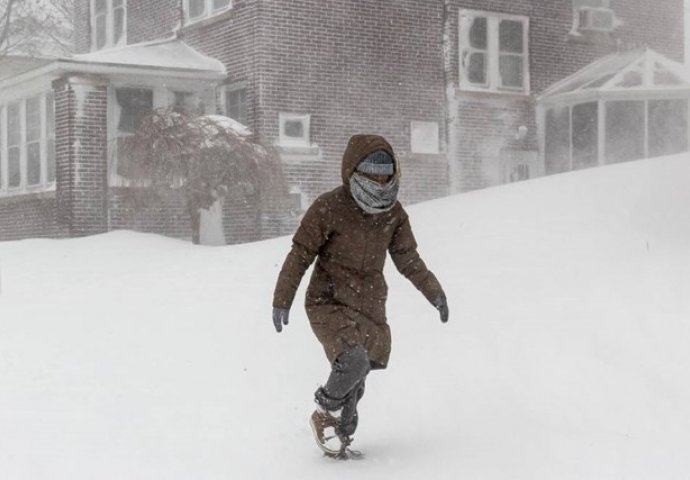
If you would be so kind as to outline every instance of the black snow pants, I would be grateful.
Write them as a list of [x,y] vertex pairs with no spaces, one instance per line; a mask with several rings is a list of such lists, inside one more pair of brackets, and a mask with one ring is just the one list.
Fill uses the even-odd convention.
[[318,389],[315,394],[316,402],[325,409],[332,412],[342,409],[340,416],[340,422],[338,434],[344,436],[350,436],[354,434],[358,423],[357,404],[364,394],[366,377],[370,370],[370,365],[367,353],[362,345],[357,345],[341,353],[332,364],[332,369],[326,384]]

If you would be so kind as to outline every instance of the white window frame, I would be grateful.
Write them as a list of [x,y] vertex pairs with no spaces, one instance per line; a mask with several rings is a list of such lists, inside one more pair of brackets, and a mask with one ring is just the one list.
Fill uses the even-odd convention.
[[[525,16],[465,9],[461,9],[459,13],[458,40],[459,75],[459,85],[462,90],[469,91],[486,92],[510,94],[530,94],[530,49],[529,40],[530,18]],[[499,67],[499,60],[501,55],[499,42],[500,34],[499,27],[501,21],[514,21],[521,22],[523,26],[523,54],[507,54],[522,57],[523,62],[522,67],[523,87],[502,86]],[[463,28],[467,28],[468,19],[473,20],[479,16],[487,19],[486,79],[486,84],[471,83],[468,79],[466,73],[467,68],[463,63],[463,52],[472,50],[472,46],[464,44]]]
[[[279,115],[279,145],[282,147],[310,147],[311,143],[310,138],[311,134],[310,130],[311,114],[281,113]],[[285,130],[286,122],[298,121],[302,123],[303,133],[301,138],[292,137],[287,135]]]
[[[54,139],[54,125],[52,131],[52,136],[47,124],[47,100],[53,92],[43,92],[34,95],[30,95],[15,101],[0,105],[0,196],[9,196],[55,190],[55,179],[48,181],[47,176],[49,158],[48,140]],[[39,101],[40,121],[39,143],[40,167],[40,178],[37,184],[28,185],[28,147],[26,118],[27,120],[27,100],[35,99]],[[8,134],[9,106],[15,104],[19,106],[19,118],[20,138],[19,149],[20,185],[9,187],[9,155]],[[51,161],[55,162],[55,150]]]
[[[91,41],[91,51],[95,51],[120,45],[125,45],[127,42],[127,0],[104,0],[106,3],[106,11],[101,15],[96,15],[95,2],[98,0],[90,0]],[[123,29],[121,38],[116,43],[115,38],[114,24],[115,12],[118,9],[123,9]],[[105,44],[101,47],[97,47],[97,16],[105,16]],[[121,1],[121,4],[115,4]]]
[[200,15],[196,17],[192,18],[190,15],[190,0],[183,0],[183,6],[185,22],[188,24],[197,22],[216,15],[229,10],[233,8],[233,0],[230,0],[227,6],[222,6],[224,7],[214,9],[213,4],[215,0],[204,0],[204,12]]

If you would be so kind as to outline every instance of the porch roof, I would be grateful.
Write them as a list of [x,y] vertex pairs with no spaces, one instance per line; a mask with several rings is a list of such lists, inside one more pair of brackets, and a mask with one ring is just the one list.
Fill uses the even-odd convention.
[[225,75],[226,71],[225,67],[220,61],[203,54],[188,45],[184,41],[177,39],[166,40],[129,45],[97,51],[85,54],[74,55],[69,59],[73,62],[109,66],[121,66],[127,68],[134,68],[138,67],[171,70],[191,70]]
[[668,58],[650,49],[615,53],[604,57],[594,62],[572,75],[556,83],[546,90],[538,97],[538,101],[545,102],[568,99],[589,98],[596,96],[602,97],[624,93],[648,93],[652,92],[681,93],[690,92],[690,76],[683,65]]
[[201,53],[177,38],[159,41],[129,45],[61,58],[30,61],[25,59],[21,62],[15,62],[11,70],[5,68],[0,76],[0,90],[20,86],[39,77],[57,78],[64,74],[91,74],[108,76],[115,75],[124,75],[170,77],[199,81],[220,81],[226,77],[226,69],[222,62]]
[[15,56],[9,55],[0,58],[0,81],[20,74],[46,65],[55,59],[30,57],[28,56]]

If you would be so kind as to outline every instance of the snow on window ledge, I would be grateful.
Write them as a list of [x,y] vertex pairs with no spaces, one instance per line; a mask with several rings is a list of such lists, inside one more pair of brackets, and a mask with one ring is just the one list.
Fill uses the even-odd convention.
[[529,90],[504,90],[480,88],[465,86],[455,88],[455,97],[458,98],[467,95],[473,95],[490,97],[505,98],[528,99],[531,94]]

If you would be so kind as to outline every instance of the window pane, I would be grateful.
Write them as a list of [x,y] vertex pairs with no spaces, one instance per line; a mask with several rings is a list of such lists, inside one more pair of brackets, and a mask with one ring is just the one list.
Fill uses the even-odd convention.
[[39,140],[41,136],[41,126],[40,103],[38,96],[26,101],[26,128],[27,142]]
[[302,121],[296,120],[288,120],[285,122],[284,129],[285,135],[289,137],[302,139],[304,136],[304,126]]
[[614,101],[606,103],[606,158],[608,163],[615,163],[624,161],[640,159],[644,157],[645,119],[645,106],[643,101]]
[[470,83],[485,85],[487,83],[486,66],[486,55],[483,53],[478,53],[476,52],[469,55],[469,61],[467,67],[467,78]]
[[113,21],[113,41],[115,45],[123,38],[124,34],[124,24],[125,12],[124,8],[119,8],[113,11],[114,18]]
[[20,165],[20,152],[19,147],[13,147],[8,150],[8,183],[9,187],[19,187],[21,182]]
[[545,166],[547,174],[551,174],[565,172],[570,170],[570,109],[567,107],[548,109],[545,116]]
[[487,18],[483,17],[476,17],[473,21],[469,34],[469,42],[471,47],[476,49],[485,50],[487,47],[488,42],[487,40],[488,36],[487,23]]
[[499,47],[502,52],[521,53],[524,51],[523,38],[523,23],[519,21],[507,20],[502,20],[499,25]]
[[205,10],[205,0],[189,0],[189,17],[193,19],[199,17],[203,15]]
[[598,104],[594,102],[574,106],[572,110],[572,136],[573,156],[572,165],[573,169],[579,169],[592,167],[598,165]]
[[118,124],[118,129],[120,132],[133,133],[135,132],[142,118],[153,109],[153,90],[145,89],[121,88],[116,90],[116,97],[120,110],[120,116]]
[[239,89],[226,92],[226,114],[227,116],[236,120],[246,126],[248,122],[247,116],[247,112],[246,89]]
[[116,8],[124,5],[124,0],[113,0],[113,8]]
[[41,176],[40,146],[40,145],[39,141],[27,144],[27,185],[35,185],[40,184]]
[[8,114],[8,146],[19,145],[21,141],[20,136],[20,127],[19,104],[15,103],[9,105],[7,110]]
[[214,0],[213,2],[213,6],[214,10],[217,10],[226,7],[230,4],[230,0]]
[[46,182],[51,183],[55,181],[55,161],[56,157],[55,146],[55,142],[54,138],[49,138],[47,141],[47,177]]
[[104,47],[106,43],[106,19],[105,15],[96,17],[96,48],[100,49]]
[[179,92],[174,92],[173,109],[174,111],[195,114],[201,114],[200,103],[198,97],[195,93],[191,92],[181,92],[177,91]]
[[4,148],[3,147],[3,128],[2,109],[0,106],[0,190],[2,190],[4,185],[3,182],[3,174],[2,161]]
[[55,125],[54,102],[54,96],[52,92],[49,92],[46,96],[46,111],[47,151],[46,165],[47,169],[47,182],[51,183],[55,181]]
[[107,8],[107,0],[94,0],[94,11],[96,14],[105,12]]
[[501,86],[513,88],[524,88],[523,67],[523,60],[521,56],[511,55],[501,55],[499,61],[499,69]]
[[649,101],[649,156],[652,157],[679,153],[687,151],[688,147],[688,141],[687,137],[688,129],[688,120],[687,116],[688,104],[686,100],[657,100],[653,101]]

